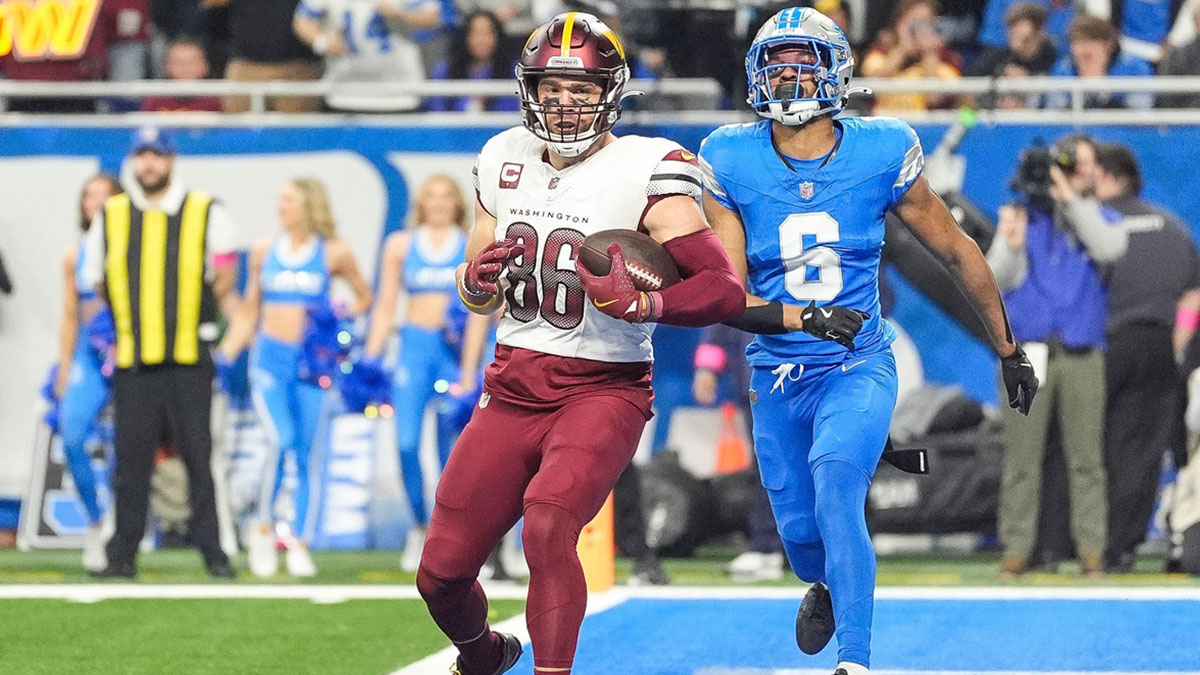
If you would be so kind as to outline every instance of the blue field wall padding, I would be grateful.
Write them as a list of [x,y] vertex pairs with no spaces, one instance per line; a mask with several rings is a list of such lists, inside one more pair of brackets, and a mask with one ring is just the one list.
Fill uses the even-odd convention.
[[[410,199],[428,174],[450,172],[463,188],[469,211],[473,206],[470,169],[474,156],[499,127],[384,126],[351,124],[324,126],[228,127],[176,129],[180,158],[178,171],[194,188],[209,189],[231,206],[243,247],[276,230],[275,198],[285,178],[310,175],[329,183],[341,234],[350,243],[368,277],[375,279],[382,239],[409,222]],[[972,339],[894,271],[886,272],[897,296],[892,315],[917,344],[929,382],[960,385],[971,396],[983,402],[997,402],[995,360],[988,347]],[[1200,126],[1083,128],[1101,141],[1120,142],[1131,147],[1141,163],[1145,181],[1145,198],[1178,214],[1195,234],[1200,231],[1200,196],[1191,149],[1200,147]],[[1012,195],[1008,188],[1021,149],[1040,138],[1049,141],[1076,129],[1060,126],[1012,125],[990,127],[982,124],[969,131],[959,148],[968,163],[963,190],[990,218]],[[85,158],[103,170],[118,172],[127,153],[131,127],[10,126],[0,129],[0,164],[25,162],[29,160],[75,162]],[[654,340],[659,357],[655,367],[660,438],[668,427],[667,411],[691,403],[691,365],[697,331],[661,327]],[[337,487],[322,508],[333,508],[343,526],[355,518],[354,486],[360,477],[357,460],[326,452],[321,470]],[[695,151],[714,125],[640,125],[629,122],[618,127],[621,133],[668,137]],[[31,200],[24,213],[48,200],[77,200],[79,185],[19,185],[5,192],[8,200]],[[945,134],[946,126],[922,125],[915,127],[928,154]],[[0,421],[14,428],[28,428],[25,411],[0,411]],[[330,545],[341,545],[366,534],[318,533]],[[0,447],[0,459],[24,457],[28,447]],[[5,248],[19,246],[19,233],[4,232]],[[10,315],[5,320],[47,323],[38,318]],[[46,324],[45,344],[56,344],[52,326]],[[11,385],[35,392],[39,383],[15,382]],[[0,355],[0,368],[10,359],[26,357]],[[57,260],[46,260],[44,268],[53,270]],[[69,227],[70,223],[37,225]]]

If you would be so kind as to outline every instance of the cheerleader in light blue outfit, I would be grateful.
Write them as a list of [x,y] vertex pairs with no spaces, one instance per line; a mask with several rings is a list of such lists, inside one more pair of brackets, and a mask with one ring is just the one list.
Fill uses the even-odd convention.
[[[70,472],[89,521],[83,554],[83,566],[90,571],[102,570],[107,563],[101,530],[102,514],[97,491],[96,478],[86,444],[93,432],[96,419],[109,400],[110,386],[104,367],[104,356],[94,348],[89,337],[89,326],[108,311],[96,288],[80,283],[79,271],[83,263],[82,248],[76,244],[65,254],[63,262],[64,308],[60,332],[59,358],[53,392],[58,401],[58,428]],[[80,200],[80,227],[86,233],[95,215],[109,197],[122,191],[117,179],[107,174],[99,174],[84,185]]]
[[[395,370],[392,397],[402,478],[416,526],[409,532],[402,561],[403,570],[415,572],[419,563],[430,512],[425,500],[423,475],[418,455],[425,410],[436,394],[451,392],[459,396],[471,396],[479,388],[477,375],[487,332],[487,317],[472,315],[471,322],[481,322],[479,327],[465,329],[461,334],[479,337],[459,346],[447,339],[450,308],[457,302],[455,270],[465,259],[466,204],[456,182],[446,175],[431,176],[418,191],[413,226],[389,236],[385,242],[379,284],[379,298],[372,315],[365,353],[366,360],[381,361],[392,329],[401,290],[407,297],[407,307],[400,330],[400,351]],[[443,424],[438,433],[439,470],[444,467],[456,435]]]
[[281,527],[288,573],[296,577],[314,576],[317,571],[302,536],[308,531],[310,484],[309,458],[329,379],[303,375],[305,339],[311,340],[310,316],[328,307],[331,278],[340,276],[351,285],[356,299],[349,313],[359,315],[370,306],[371,293],[348,246],[337,238],[327,192],[318,180],[303,178],[287,182],[280,193],[278,211],[282,234],[257,244],[252,253],[245,299],[217,352],[218,370],[232,363],[247,344],[251,344],[249,377],[252,400],[272,447],[264,468],[256,521],[246,535],[251,572],[258,577],[273,577],[278,569],[277,542],[274,511],[286,457],[294,458],[298,481],[293,498],[293,514],[287,527]]

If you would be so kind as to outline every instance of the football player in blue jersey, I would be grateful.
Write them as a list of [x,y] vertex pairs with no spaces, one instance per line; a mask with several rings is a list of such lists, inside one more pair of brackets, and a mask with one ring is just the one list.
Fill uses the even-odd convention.
[[886,213],[890,208],[947,267],[984,320],[1001,363],[1010,405],[1026,414],[1038,387],[1032,366],[1014,341],[994,279],[979,248],[961,229],[922,175],[923,153],[911,127],[891,118],[834,118],[846,105],[853,63],[848,39],[832,20],[810,8],[789,8],[774,15],[759,30],[747,56],[748,102],[765,120],[718,128],[704,141],[700,154],[706,182],[705,213],[747,284],[747,310],[734,324],[757,335],[748,348],[755,444],[763,484],[767,488],[788,558],[797,577],[813,584],[801,606],[796,625],[797,646],[810,655],[822,650],[836,631],[839,648],[836,675],[860,675],[868,671],[876,560],[863,515],[867,490],[886,441],[897,390],[896,368],[890,345],[897,333],[880,315],[878,276]]

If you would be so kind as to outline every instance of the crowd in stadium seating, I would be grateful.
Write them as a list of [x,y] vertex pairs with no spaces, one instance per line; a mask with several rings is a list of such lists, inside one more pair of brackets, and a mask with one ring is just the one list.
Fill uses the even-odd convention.
[[[581,10],[597,14],[616,27],[631,51],[635,77],[712,77],[722,85],[719,107],[740,106],[743,77],[739,58],[761,18],[798,1],[828,14],[846,30],[858,54],[857,74],[868,77],[956,79],[963,75],[996,77],[1200,74],[1200,3],[1195,0],[1154,0],[1150,2],[1026,0],[903,0],[895,4],[862,0],[678,0],[670,3],[645,0],[163,0],[103,0],[74,45],[63,46],[13,25],[11,45],[0,44],[0,76],[10,79],[62,81],[225,78],[232,81],[311,80],[407,82],[424,79],[507,79],[529,29],[558,11]],[[275,111],[304,112],[327,108],[357,111],[462,110],[512,110],[516,99],[474,97],[422,100],[410,96],[373,94],[323,101],[306,98],[275,98],[270,105]],[[876,97],[874,109],[889,112],[949,108],[968,103],[1006,108],[1067,107],[1067,96],[989,96],[972,101],[950,95],[890,94]],[[32,113],[137,110],[138,102],[13,98],[7,109]],[[1140,108],[1156,105],[1148,94],[1088,95],[1085,108]],[[216,110],[213,99],[155,98],[140,105],[141,110]],[[1172,95],[1157,100],[1163,106],[1197,105],[1200,95]],[[10,12],[5,22],[35,16],[41,0],[15,0],[29,6],[28,13]],[[249,102],[231,96],[220,103],[224,111],[246,111]]]

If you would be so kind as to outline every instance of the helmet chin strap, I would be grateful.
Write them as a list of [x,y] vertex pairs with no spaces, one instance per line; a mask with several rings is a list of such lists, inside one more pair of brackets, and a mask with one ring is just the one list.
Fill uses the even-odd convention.
[[566,158],[573,158],[583,154],[604,135],[599,133],[595,137],[580,141],[566,142],[547,141],[547,145],[557,154]]

